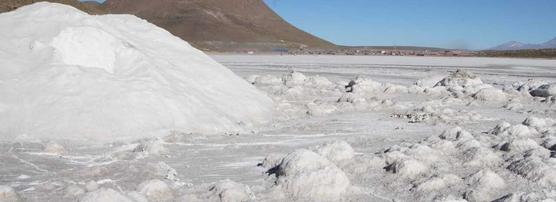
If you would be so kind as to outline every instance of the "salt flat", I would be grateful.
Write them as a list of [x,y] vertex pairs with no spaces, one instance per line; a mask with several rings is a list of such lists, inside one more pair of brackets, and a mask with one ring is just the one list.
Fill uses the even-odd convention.
[[351,77],[359,75],[364,75],[377,80],[382,81],[398,82],[405,84],[411,84],[416,80],[424,76],[449,71],[453,71],[459,68],[464,68],[473,70],[477,74],[481,74],[481,78],[488,79],[494,77],[498,82],[503,81],[516,81],[525,77],[552,80],[556,77],[556,60],[538,59],[498,58],[454,57],[415,57],[393,56],[325,56],[303,55],[291,56],[293,55],[212,55],[213,58],[233,69],[237,66],[242,66],[234,72],[241,74],[244,73],[257,72],[259,68],[263,68],[265,72],[282,71],[292,67],[299,71],[310,73],[315,73],[323,75]]
[[[149,138],[129,143],[119,142],[91,146],[62,141],[55,143],[65,152],[48,151],[46,142],[6,142],[1,145],[0,183],[13,187],[22,198],[31,201],[71,201],[90,193],[86,188],[88,183],[112,189],[131,198],[142,182],[158,178],[169,186],[173,200],[217,201],[223,197],[232,200],[276,201],[303,200],[323,201],[331,200],[378,201],[402,200],[439,201],[458,200],[479,201],[499,199],[528,198],[533,200],[550,199],[556,197],[555,189],[556,163],[554,159],[556,105],[551,97],[532,97],[528,92],[544,84],[556,82],[556,62],[552,60],[488,58],[371,57],[335,56],[270,56],[212,55],[213,58],[247,80],[274,100],[274,121],[250,132],[232,132],[215,135],[175,132],[162,138]],[[225,195],[232,190],[238,195]]]

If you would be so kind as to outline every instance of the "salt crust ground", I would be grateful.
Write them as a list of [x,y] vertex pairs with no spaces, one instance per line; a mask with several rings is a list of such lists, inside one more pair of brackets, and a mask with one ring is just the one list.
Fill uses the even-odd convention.
[[186,42],[143,20],[130,15],[111,15],[91,16],[74,8],[60,4],[41,2],[20,8],[12,12],[0,14],[0,66],[0,138],[4,140],[19,139],[36,140],[53,139],[81,141],[105,141],[126,140],[165,135],[174,130],[204,133],[216,133],[246,131],[254,125],[269,121],[272,108],[271,100],[232,72]]
[[[429,81],[432,77],[417,81],[409,86],[377,82],[367,78],[358,77],[350,81],[334,83],[322,76],[307,76],[298,72],[291,72],[279,77],[251,75],[247,80],[273,98],[279,115],[278,119],[288,120],[294,117],[314,117],[359,111],[392,111],[392,119],[405,119],[410,123],[453,125],[451,129],[416,142],[407,142],[388,147],[377,153],[358,153],[346,141],[334,141],[282,154],[270,154],[260,161],[259,166],[265,171],[261,186],[252,187],[230,180],[194,185],[179,179],[177,171],[163,162],[155,163],[135,172],[146,172],[152,178],[137,184],[137,188],[120,190],[93,182],[86,185],[70,184],[65,187],[65,199],[96,200],[107,200],[113,198],[123,201],[287,201],[318,201],[365,200],[370,191],[372,197],[387,200],[384,196],[377,195],[377,190],[389,190],[396,193],[400,199],[413,199],[421,201],[548,201],[556,197],[556,151],[556,120],[551,118],[539,118],[545,113],[551,114],[555,103],[551,97],[535,97],[530,94],[546,84],[533,85],[526,83],[517,83],[500,88],[484,83],[479,77],[468,71],[460,70],[436,78],[436,82]],[[484,104],[505,108],[509,103],[535,103],[548,106],[547,110],[527,117],[520,123],[501,122],[484,133],[468,132],[457,124],[486,120],[480,113],[454,110],[447,106]],[[154,156],[172,155],[168,145],[188,143],[192,138],[190,134],[175,134],[162,138],[145,140],[116,148],[106,154],[116,161],[148,158]],[[433,98],[420,104],[408,101],[394,101],[395,97],[410,94]],[[62,156],[66,150],[60,145],[53,142],[46,142],[43,152]],[[363,182],[373,182],[370,190]],[[325,98],[316,101],[312,97]]]
[[[508,200],[527,201],[548,200],[556,198],[556,177],[555,142],[556,123],[554,119],[531,116],[519,124],[513,125],[503,121],[490,131],[480,134],[472,134],[459,127],[454,128],[416,143],[393,146],[379,153],[353,156],[353,149],[345,142],[336,143],[331,146],[317,147],[320,154],[337,164],[342,170],[350,175],[372,181],[380,181],[386,178],[384,186],[388,189],[402,189],[409,186],[409,194],[413,198],[424,201],[443,201],[458,200],[477,201]],[[534,92],[546,91],[548,84],[537,84],[536,87],[518,83],[500,89],[484,83],[478,77],[467,71],[459,70],[447,76],[426,78],[418,81],[412,87],[378,82],[363,78],[357,78],[344,85],[336,85],[321,77],[307,77],[295,71],[279,79],[271,76],[250,76],[248,80],[268,92],[291,101],[297,96],[320,94],[333,95],[341,94],[336,102],[312,101],[305,106],[306,114],[313,116],[320,116],[330,113],[350,111],[395,109],[410,112],[402,115],[394,114],[394,118],[408,118],[410,123],[423,122],[439,122],[452,123],[485,120],[480,114],[457,111],[448,108],[436,109],[451,104],[468,104],[487,103],[501,105],[514,102],[518,103],[527,100],[533,100],[554,106],[554,100],[550,94]],[[442,97],[444,104],[430,102],[420,105],[376,99],[385,94],[425,94],[432,97]],[[507,183],[515,183],[516,178],[524,178],[532,192],[516,194],[509,189]],[[271,156],[262,165],[274,165],[277,161]],[[276,167],[280,173],[281,164],[288,159],[288,155]],[[310,189],[298,189],[303,193],[310,193]],[[334,179],[335,174],[328,174],[330,180]],[[276,100],[279,104],[292,102]],[[514,192],[523,189],[514,187]],[[313,182],[314,187],[319,182]],[[335,190],[345,190],[340,187]],[[340,196],[346,192],[336,194]],[[277,87],[283,84],[284,88]],[[380,173],[372,175],[368,173]]]

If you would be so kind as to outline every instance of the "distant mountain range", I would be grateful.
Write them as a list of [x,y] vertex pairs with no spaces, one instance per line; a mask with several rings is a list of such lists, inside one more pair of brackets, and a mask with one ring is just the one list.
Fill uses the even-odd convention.
[[528,44],[520,42],[515,41],[511,41],[500,45],[489,49],[490,50],[502,51],[511,50],[517,50],[538,49],[556,49],[556,38],[553,39],[541,44]]

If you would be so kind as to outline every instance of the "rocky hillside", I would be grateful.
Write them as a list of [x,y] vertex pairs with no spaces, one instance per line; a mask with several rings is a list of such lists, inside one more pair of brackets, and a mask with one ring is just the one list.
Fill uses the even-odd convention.
[[[198,48],[210,51],[283,51],[288,49],[309,48],[335,48],[333,44],[305,32],[293,26],[284,20],[273,11],[261,0],[136,0],[107,0],[104,4],[88,3],[81,3],[76,0],[48,0],[48,1],[68,4],[92,14],[114,13],[121,14],[132,14],[138,16],[166,29],[175,35],[191,43]],[[0,12],[10,11],[24,5],[30,4],[41,0],[0,0]]]
[[331,43],[300,30],[288,23],[274,12],[261,0],[134,0],[109,0],[104,3],[103,8],[111,13],[120,13],[133,14],[146,19],[168,30],[174,34],[192,43],[196,46],[205,50],[230,51],[253,50],[262,50],[266,51],[286,48],[311,47],[334,47]]

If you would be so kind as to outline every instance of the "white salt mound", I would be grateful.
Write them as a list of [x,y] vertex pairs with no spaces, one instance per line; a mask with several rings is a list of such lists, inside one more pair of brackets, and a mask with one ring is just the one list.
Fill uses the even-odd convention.
[[478,77],[471,73],[465,70],[458,69],[456,72],[454,72],[450,75],[439,81],[436,85],[436,86],[457,87],[463,87],[477,85],[483,84],[482,80]]
[[446,77],[446,75],[440,74],[435,74],[437,75],[433,75],[417,80],[415,84],[415,85],[426,88],[432,88],[438,83]]
[[151,165],[153,168],[155,176],[161,177],[165,179],[167,179],[171,181],[178,181],[178,174],[176,170],[164,162],[158,162],[157,164],[153,165]]
[[255,195],[248,186],[229,180],[223,180],[213,185],[209,188],[210,194],[207,199],[211,199],[207,201],[233,202],[250,201],[255,201]]
[[66,5],[42,2],[20,8],[12,12],[0,14],[0,37],[0,107],[0,138],[9,139],[22,135],[31,138],[45,139],[102,140],[110,141],[161,135],[170,130],[204,133],[215,133],[233,130],[237,131],[269,120],[273,102],[265,95],[227,69],[184,41],[146,21],[130,15],[108,15],[92,16]]
[[0,201],[5,202],[17,202],[21,201],[21,200],[18,195],[12,187],[0,185]]
[[142,183],[138,186],[138,192],[144,195],[150,201],[171,201],[174,197],[172,189],[164,182],[160,180],[154,179],[156,180],[152,180],[146,181]]
[[337,163],[341,161],[348,160],[353,158],[355,154],[353,148],[347,142],[343,141],[337,141],[335,142],[329,143],[321,145],[316,148],[316,152],[322,156],[335,163]]
[[395,161],[387,166],[386,169],[387,170],[399,175],[399,176],[404,177],[409,179],[413,179],[418,177],[424,173],[428,172],[430,170],[429,169],[426,165],[419,161],[414,159],[402,159]]
[[506,94],[501,90],[493,87],[491,88],[484,88],[480,90],[472,96],[476,99],[484,101],[492,101],[499,102],[508,100]]
[[108,202],[132,202],[132,200],[120,193],[112,189],[104,188],[102,188],[95,191],[86,194],[78,201],[83,202],[101,202],[99,201]]
[[505,181],[498,175],[490,170],[486,169],[478,172],[470,176],[466,179],[467,183],[474,189],[465,193],[465,198],[472,201],[490,201],[496,199],[494,197],[498,191],[506,186]]
[[417,185],[416,190],[422,192],[432,192],[445,189],[450,186],[460,184],[462,180],[461,178],[456,175],[452,174],[445,174],[447,175],[433,177]]
[[293,200],[306,201],[338,201],[347,190],[350,185],[350,182],[345,173],[327,159],[309,150],[300,149],[285,156],[277,168],[275,172],[278,178],[276,183],[278,187],[282,188]]
[[530,90],[530,94],[533,96],[542,97],[548,97],[552,96],[552,97],[556,96],[556,83],[552,83],[550,84],[546,84],[542,85],[535,89],[531,91]]

